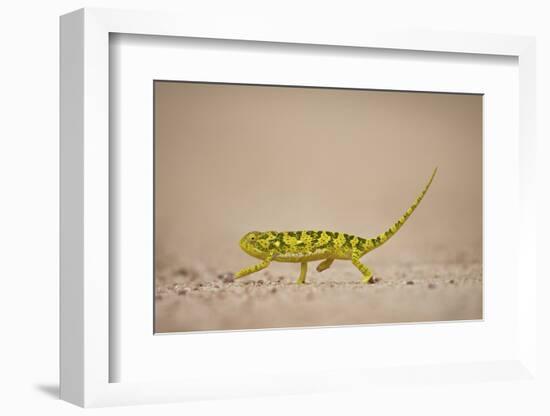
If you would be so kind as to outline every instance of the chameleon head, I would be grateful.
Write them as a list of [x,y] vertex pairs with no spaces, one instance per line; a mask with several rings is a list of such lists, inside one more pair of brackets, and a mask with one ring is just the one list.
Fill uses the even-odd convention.
[[263,235],[265,234],[257,231],[253,231],[244,235],[241,239],[239,243],[241,249],[250,255],[257,258],[264,259],[267,255],[267,242]]

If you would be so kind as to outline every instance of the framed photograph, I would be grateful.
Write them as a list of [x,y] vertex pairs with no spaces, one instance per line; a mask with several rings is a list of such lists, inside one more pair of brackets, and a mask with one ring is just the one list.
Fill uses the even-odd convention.
[[86,8],[61,17],[61,398],[83,407],[333,391],[378,388],[379,383],[432,383],[534,380],[536,343],[534,178],[535,51],[533,38],[482,34],[301,31],[251,23],[237,31],[230,24],[205,27],[188,16]]

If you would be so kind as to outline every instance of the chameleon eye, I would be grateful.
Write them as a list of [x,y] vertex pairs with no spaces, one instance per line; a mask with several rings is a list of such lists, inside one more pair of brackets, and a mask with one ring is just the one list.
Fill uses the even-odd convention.
[[255,241],[256,237],[255,235],[252,235],[248,238],[252,241]]

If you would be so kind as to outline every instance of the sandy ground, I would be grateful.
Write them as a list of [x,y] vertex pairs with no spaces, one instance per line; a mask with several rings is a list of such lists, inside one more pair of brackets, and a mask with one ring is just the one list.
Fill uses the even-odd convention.
[[425,264],[406,262],[376,265],[377,282],[373,284],[360,283],[360,274],[353,266],[344,262],[335,263],[332,268],[322,273],[315,272],[314,263],[310,264],[307,284],[298,286],[294,283],[299,271],[299,266],[295,265],[295,276],[289,273],[278,273],[276,266],[234,282],[231,273],[204,268],[195,268],[182,264],[166,265],[157,270],[155,332],[170,332],[323,326],[482,319],[482,267],[480,262],[460,259],[450,261]]

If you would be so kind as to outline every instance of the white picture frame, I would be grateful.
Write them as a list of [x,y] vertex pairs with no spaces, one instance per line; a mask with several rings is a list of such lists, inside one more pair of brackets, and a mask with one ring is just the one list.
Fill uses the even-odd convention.
[[[415,379],[442,382],[460,379],[475,382],[487,379],[524,380],[536,377],[536,334],[535,203],[534,197],[535,89],[535,40],[529,37],[459,33],[385,32],[372,29],[346,32],[308,31],[273,26],[255,21],[246,26],[217,21],[207,27],[185,15],[100,9],[83,9],[61,17],[61,357],[61,398],[81,406],[98,406],[192,400],[198,398],[244,397],[258,395],[346,390],[354,385],[378,383],[382,380],[400,382]],[[115,309],[109,277],[114,265],[109,250],[111,221],[110,214],[110,173],[114,168],[110,158],[109,131],[109,36],[114,33],[312,45],[329,45],[336,47],[376,48],[458,54],[504,55],[518,58],[519,72],[519,157],[517,204],[519,208],[518,223],[513,226],[519,230],[516,271],[522,269],[522,283],[517,288],[517,345],[513,352],[497,361],[461,362],[424,365],[420,360],[414,368],[369,368],[369,374],[344,367],[331,369],[331,377],[321,380],[315,372],[294,373],[290,368],[282,368],[279,374],[260,379],[236,379],[230,374],[220,374],[215,382],[209,377],[193,377],[179,381],[164,380],[135,382],[113,381],[111,366],[119,358],[110,346],[113,335],[110,312]],[[477,370],[484,374],[480,377],[474,375]],[[278,337],[277,333],[267,335],[263,336]]]

